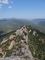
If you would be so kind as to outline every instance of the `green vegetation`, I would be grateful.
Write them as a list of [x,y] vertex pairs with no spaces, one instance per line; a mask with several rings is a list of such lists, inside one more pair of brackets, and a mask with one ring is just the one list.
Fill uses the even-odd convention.
[[[32,54],[35,58],[37,58],[41,60],[45,60],[45,42],[44,39],[45,41],[44,34],[43,36],[40,32],[36,33],[39,35],[37,36],[38,35],[33,36],[33,30],[30,34],[29,32],[29,49],[31,50]],[[28,29],[32,28],[30,27],[29,25]],[[40,40],[40,38],[41,38],[41,39]]]
[[[34,57],[40,59],[40,60],[45,60],[45,34],[44,34],[37,30],[32,28],[31,25],[28,26],[26,26],[28,30],[28,37],[29,37],[29,41],[28,40],[29,48],[31,50],[32,54]],[[4,49],[6,51],[7,54],[6,54],[6,58],[7,56],[11,56],[11,54],[12,54],[13,50],[15,51],[15,54],[19,54],[19,56],[21,51],[20,49],[21,49],[21,39],[23,39],[22,36],[16,36],[16,40],[15,41],[16,42],[15,45],[12,50],[10,51],[7,49],[10,43],[11,42],[7,41],[8,42],[2,45],[2,46],[0,46],[1,47],[6,49]],[[4,37],[7,37],[9,39],[9,37],[12,33],[13,35],[17,35],[14,33],[15,31],[12,31],[12,32],[5,34],[2,36],[4,38]],[[34,31],[36,31],[35,37],[33,34]],[[16,52],[17,50],[19,53]],[[31,31],[30,30],[31,30]],[[30,31],[30,32],[29,31]],[[2,55],[1,56],[2,56]]]

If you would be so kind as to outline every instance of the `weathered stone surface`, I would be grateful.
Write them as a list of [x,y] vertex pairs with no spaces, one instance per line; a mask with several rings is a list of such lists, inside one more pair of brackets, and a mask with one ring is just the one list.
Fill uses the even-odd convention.
[[[9,57],[4,58],[0,58],[0,60],[34,60],[33,56],[32,55],[30,49],[29,51],[28,42],[28,31],[24,25],[22,28],[16,31],[16,36],[19,35],[19,36],[23,35],[21,36],[25,39],[23,41],[22,39],[18,42],[16,42],[17,43],[15,48],[12,52],[12,55]],[[10,45],[8,49],[11,50],[13,47],[14,45],[15,47],[15,42],[13,40],[12,40]],[[16,37],[14,36],[10,36],[11,40],[13,37]],[[26,32],[26,36],[25,34]],[[25,32],[25,33],[24,34],[24,32]],[[25,44],[25,42],[26,42],[26,43]],[[20,43],[20,44],[19,45],[19,43]],[[19,47],[18,48],[18,46],[19,46]]]

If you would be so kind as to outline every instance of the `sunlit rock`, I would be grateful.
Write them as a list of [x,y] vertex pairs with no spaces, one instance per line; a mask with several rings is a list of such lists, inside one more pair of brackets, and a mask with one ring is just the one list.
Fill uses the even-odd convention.
[[1,43],[1,45],[7,42],[9,40],[7,39],[5,37]]
[[29,34],[31,31],[33,30],[29,30]]
[[15,42],[16,41],[12,40],[9,47],[8,46],[8,50],[10,50],[15,46]]
[[15,35],[10,35],[9,39],[11,39],[15,38]]
[[24,32],[20,29],[15,32],[16,34],[17,37],[19,35],[20,37],[23,33]]
[[33,31],[33,35],[35,36],[37,32],[35,31]]
[[25,34],[26,36],[28,32],[26,26],[23,26],[23,31]]

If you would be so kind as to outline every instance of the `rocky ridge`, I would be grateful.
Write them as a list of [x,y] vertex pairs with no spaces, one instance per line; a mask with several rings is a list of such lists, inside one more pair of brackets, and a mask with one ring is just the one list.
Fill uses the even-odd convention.
[[[34,60],[34,59],[32,55],[30,49],[29,51],[28,40],[28,31],[26,27],[27,26],[23,26],[23,27],[19,29],[12,35],[10,35],[9,39],[5,40],[6,41],[2,41],[0,45],[1,45],[0,50],[0,54],[2,54],[2,58],[0,58],[0,60]],[[9,56],[9,57],[8,58],[8,56]]]

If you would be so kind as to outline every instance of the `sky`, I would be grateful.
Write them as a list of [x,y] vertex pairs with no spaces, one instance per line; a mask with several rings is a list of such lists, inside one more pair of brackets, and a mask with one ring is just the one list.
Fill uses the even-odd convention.
[[0,0],[0,18],[15,18],[28,19],[32,19],[41,18],[45,18],[45,0]]

